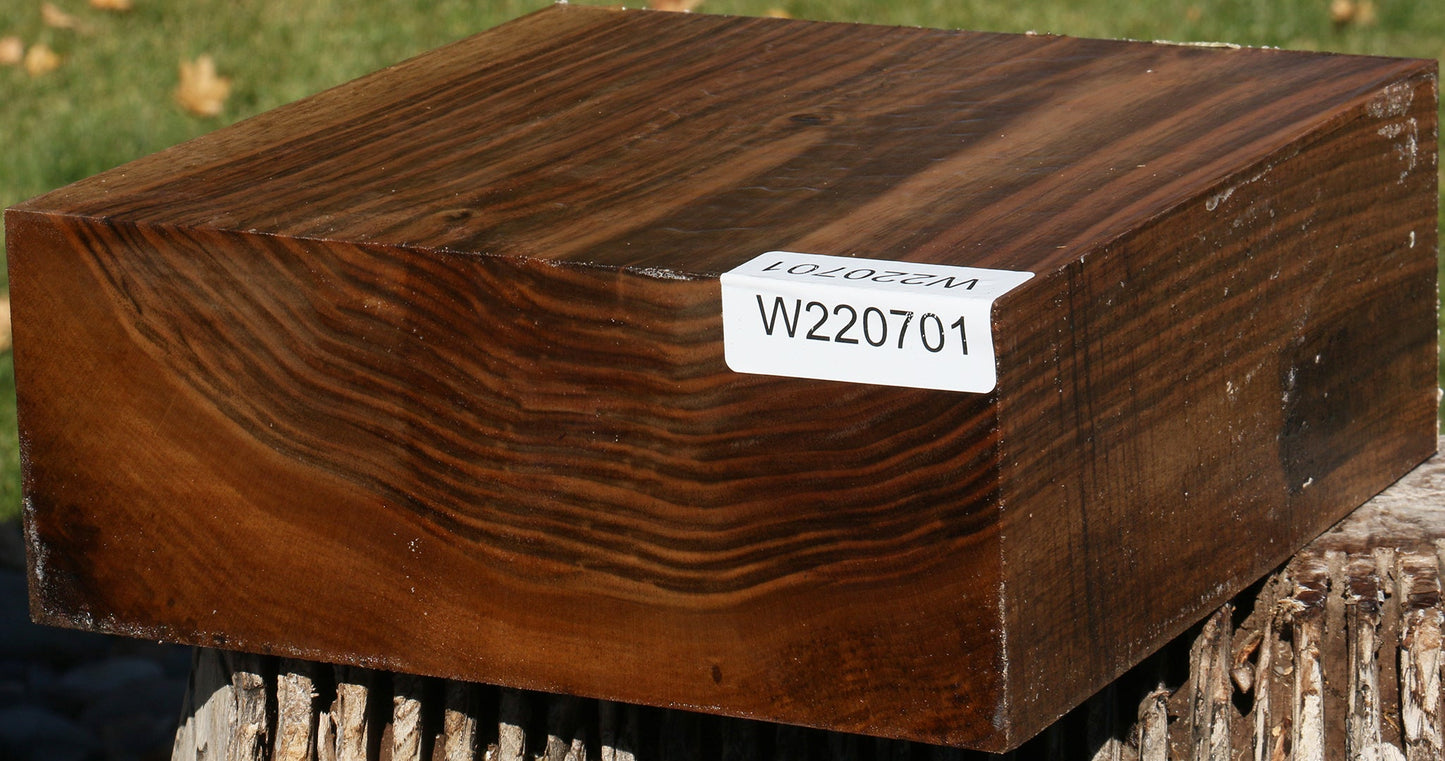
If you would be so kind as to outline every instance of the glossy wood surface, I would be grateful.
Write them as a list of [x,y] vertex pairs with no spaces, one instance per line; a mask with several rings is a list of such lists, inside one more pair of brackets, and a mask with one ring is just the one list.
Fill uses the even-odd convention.
[[[35,614],[49,623],[995,750],[1020,743],[1434,450],[1435,71],[1430,62],[557,7],[39,198],[6,213]],[[995,305],[999,390],[981,395],[735,374],[723,363],[717,274],[771,249],[1034,271],[1037,277]]]

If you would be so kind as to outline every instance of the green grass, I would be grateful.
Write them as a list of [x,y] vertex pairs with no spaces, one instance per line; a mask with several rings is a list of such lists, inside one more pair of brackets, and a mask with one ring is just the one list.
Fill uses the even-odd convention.
[[[29,44],[46,43],[64,57],[60,69],[32,78],[17,66],[0,67],[0,205],[5,206],[376,69],[548,4],[548,0],[369,0],[251,0],[135,0],[135,10],[120,15],[92,10],[82,0],[51,0],[82,22],[77,30],[46,28],[40,19],[40,0],[0,0],[0,36],[17,35]],[[781,9],[794,17],[1012,32],[1033,31],[1099,37],[1227,42],[1356,53],[1445,58],[1445,1],[1375,0],[1375,23],[1337,28],[1328,17],[1329,0],[1048,0],[1040,2],[1000,2],[996,0],[705,0],[698,11],[753,15]],[[209,120],[186,115],[173,100],[179,61],[202,54],[212,54],[222,75],[232,78],[235,87],[221,116]],[[0,356],[0,520],[19,510],[19,458],[15,432],[13,371],[8,351]]]

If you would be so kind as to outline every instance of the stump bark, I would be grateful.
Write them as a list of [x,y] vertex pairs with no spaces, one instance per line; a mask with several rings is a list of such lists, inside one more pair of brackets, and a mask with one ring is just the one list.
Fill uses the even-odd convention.
[[1004,756],[722,717],[207,649],[198,649],[173,760],[213,759],[507,761],[603,761],[799,759],[947,761],[1002,758],[1086,759],[1093,761],[1356,759],[1417,761],[1442,758],[1442,610],[1439,568],[1445,545],[1445,461],[1437,455],[1304,549],[1285,565],[1023,746]]

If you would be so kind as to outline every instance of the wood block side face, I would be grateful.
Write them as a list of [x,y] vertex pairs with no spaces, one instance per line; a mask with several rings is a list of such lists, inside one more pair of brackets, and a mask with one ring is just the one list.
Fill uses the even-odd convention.
[[15,212],[9,216],[29,529],[37,557],[33,577],[38,616],[49,622],[586,695],[970,745],[991,735],[999,687],[996,429],[990,397],[732,374],[722,365],[717,280],[663,278],[611,269],[108,223]]
[[1432,70],[1388,85],[1288,148],[1239,173],[1138,233],[1087,255],[998,310],[1001,336],[1019,336],[1001,354],[1000,412],[1003,429],[1003,541],[1011,716],[1024,736],[1043,726],[1269,569],[1434,451],[1436,424],[1436,81]]

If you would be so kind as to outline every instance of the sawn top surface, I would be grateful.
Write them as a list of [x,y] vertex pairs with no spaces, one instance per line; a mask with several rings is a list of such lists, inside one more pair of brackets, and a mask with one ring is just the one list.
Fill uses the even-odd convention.
[[1264,50],[961,32],[577,7],[559,5],[30,201],[21,208],[145,225],[171,225],[701,274],[722,272],[764,251],[775,249],[1035,271],[1052,270],[1180,203],[1204,203],[1248,178],[1249,167],[1378,93],[1382,83],[1427,67],[1429,62]]

